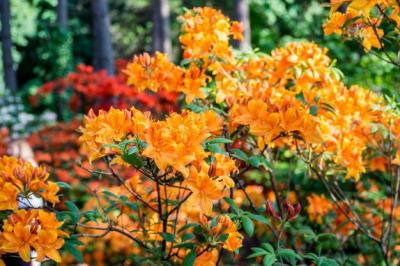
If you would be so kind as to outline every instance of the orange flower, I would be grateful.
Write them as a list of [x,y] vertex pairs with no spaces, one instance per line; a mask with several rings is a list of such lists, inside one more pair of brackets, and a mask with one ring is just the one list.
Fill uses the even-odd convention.
[[181,18],[182,20],[182,33],[179,40],[182,44],[184,50],[183,54],[185,58],[192,58],[208,60],[210,56],[214,56],[227,59],[232,56],[232,51],[229,45],[229,41],[231,34],[236,39],[241,39],[241,34],[240,24],[236,23],[230,23],[229,19],[222,14],[222,12],[208,7],[204,7],[202,8],[195,8],[186,12]]
[[385,172],[387,168],[388,163],[386,158],[382,156],[378,156],[370,160],[369,165],[370,172],[371,171],[378,171]]
[[121,141],[127,137],[132,137],[136,134],[141,134],[148,126],[149,121],[147,116],[134,108],[130,110],[121,110],[112,108],[107,112],[100,110],[98,115],[96,116],[92,110],[89,113],[85,118],[83,127],[79,128],[82,134],[79,138],[83,152],[88,155],[90,162],[106,155],[119,152],[103,146],[106,144],[110,144]]
[[362,30],[362,33],[363,39],[362,43],[365,51],[368,52],[372,47],[380,49],[382,47],[380,39],[383,37],[384,33],[382,29],[374,29],[374,28],[370,26],[371,27],[366,27],[366,28]]
[[237,227],[235,223],[233,223],[233,222],[229,216],[225,215],[221,215],[220,217],[219,215],[217,222],[215,226],[211,228],[210,232],[212,236],[217,237],[221,236],[222,235],[228,235],[227,239],[226,240],[223,244],[223,248],[227,250],[232,252],[237,250],[238,249],[242,246],[242,242],[244,237],[237,231]]
[[181,88],[176,89],[184,93],[185,93],[187,103],[191,103],[195,98],[204,99],[205,95],[201,88],[207,85],[207,79],[209,79],[205,73],[205,71],[200,69],[196,64],[192,63],[191,63],[189,67],[185,72],[184,76],[183,85]]
[[232,232],[234,233],[229,233],[229,235],[224,245],[224,248],[227,250],[232,252],[238,249],[242,246],[242,242],[244,237],[238,232]]
[[59,202],[57,194],[60,188],[55,184],[57,183],[47,181],[49,175],[43,167],[34,167],[29,161],[22,161],[12,157],[2,156],[0,160],[0,210],[13,210],[17,209],[18,205],[17,199],[19,195],[29,198],[31,193],[35,194],[52,203],[53,205]]
[[134,57],[132,62],[128,64],[126,69],[124,72],[128,77],[127,83],[134,86],[136,90],[140,92],[146,89],[156,91],[163,89],[169,92],[172,91],[176,91],[181,86],[183,79],[184,71],[179,67],[170,62],[165,54],[157,52],[153,58],[147,53]]
[[146,133],[145,140],[148,145],[143,152],[143,155],[153,159],[161,171],[165,171],[168,167],[172,167],[175,171],[179,171],[186,178],[189,174],[189,169],[186,167],[191,163],[199,162],[206,158],[207,154],[201,145],[213,133],[221,130],[221,123],[216,114],[210,111],[202,114],[198,114],[191,112],[185,112],[182,114],[173,113],[164,121],[159,121],[151,123],[150,127]]
[[213,201],[220,200],[223,196],[223,187],[216,181],[209,177],[209,166],[204,162],[202,162],[200,171],[193,166],[191,168],[190,174],[186,182],[188,186],[193,193],[188,200],[188,204],[191,205],[199,206],[201,212],[208,216],[212,216]]
[[324,195],[319,196],[313,193],[311,194],[312,195],[307,197],[308,205],[307,210],[310,220],[322,224],[322,221],[323,217],[331,211],[333,207],[332,203],[328,201]]
[[215,266],[218,260],[218,255],[219,253],[217,249],[212,249],[211,251],[207,251],[201,254],[200,256],[196,257],[196,259],[194,265],[197,266]]
[[30,256],[31,248],[34,248],[37,253],[37,260],[42,261],[47,257],[57,262],[62,261],[58,250],[65,244],[62,238],[68,234],[59,229],[63,222],[58,222],[54,213],[48,213],[43,210],[34,209],[32,210],[19,210],[9,216],[7,220],[4,220],[3,231],[0,235],[0,250],[7,253],[18,253],[21,258],[26,262],[30,262]]

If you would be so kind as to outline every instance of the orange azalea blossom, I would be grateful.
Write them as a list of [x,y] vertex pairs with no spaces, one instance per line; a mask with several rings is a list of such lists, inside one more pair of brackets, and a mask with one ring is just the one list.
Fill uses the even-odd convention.
[[194,265],[197,266],[215,266],[217,263],[218,259],[218,255],[219,253],[217,249],[212,249],[211,251],[207,251],[201,254],[200,256],[196,257],[196,259]]
[[217,238],[223,235],[229,235],[223,244],[223,248],[227,250],[232,252],[238,249],[242,246],[242,242],[244,237],[238,232],[236,224],[232,221],[230,217],[226,215],[222,215],[218,217],[216,225],[213,227],[211,227],[211,222],[207,220],[207,218],[201,215],[200,219],[200,223],[208,230],[211,236]]
[[206,7],[201,8],[195,8],[186,12],[181,18],[182,22],[181,34],[179,39],[183,47],[183,52],[184,58],[199,59],[209,60],[209,56],[215,56],[224,59],[228,59],[232,57],[232,51],[229,45],[229,41],[231,36],[235,39],[240,40],[244,37],[241,35],[242,29],[240,24],[236,22],[231,23],[227,17],[223,15],[221,11]]
[[187,184],[190,189],[193,193],[190,197],[187,202],[188,205],[196,206],[197,204],[200,208],[201,212],[208,216],[212,216],[213,201],[220,200],[223,196],[222,192],[224,188],[219,182],[213,179],[209,175],[209,167],[206,162],[202,162],[200,171],[193,166],[192,167],[189,176],[187,180]]
[[313,193],[309,196],[307,198],[308,203],[307,212],[311,221],[314,221],[322,225],[322,221],[323,217],[331,211],[333,207],[332,203],[328,201],[324,195],[319,196]]
[[383,156],[379,156],[374,158],[369,161],[369,167],[370,171],[378,171],[385,172],[387,169],[388,164],[388,160],[384,157]]
[[88,156],[90,162],[111,153],[119,152],[103,146],[106,144],[110,144],[121,141],[127,137],[132,137],[137,134],[141,135],[147,127],[149,122],[148,115],[139,111],[134,108],[130,110],[122,110],[111,108],[108,112],[100,110],[98,115],[95,115],[91,110],[84,120],[84,126],[79,128],[82,134],[79,139],[82,145],[82,152]]
[[213,112],[209,111],[201,114],[197,114],[192,112],[185,112],[182,114],[173,113],[164,121],[157,121],[152,123],[146,133],[144,139],[148,145],[143,152],[143,155],[153,159],[161,171],[165,171],[168,167],[172,167],[173,170],[178,171],[186,178],[189,174],[189,168],[186,166],[191,163],[198,163],[205,159],[208,155],[201,145],[206,139],[222,130],[222,120]]
[[[380,24],[381,14],[385,13],[389,10],[391,10],[390,15],[382,16],[390,22],[394,22],[397,26],[400,25],[399,12],[399,5],[398,1],[392,0],[331,0],[331,8],[330,17],[324,26],[324,33],[327,35],[334,33],[351,37],[360,38],[365,51],[368,52],[373,47],[378,49],[382,48],[384,31],[379,28]],[[339,7],[346,5],[345,11],[338,11]],[[377,10],[379,15],[374,15],[373,9]]]
[[14,157],[2,156],[4,157],[0,157],[0,210],[16,210],[18,206],[18,196],[21,195],[28,197],[33,193],[52,203],[53,205],[59,202],[57,194],[60,189],[54,182],[48,180],[49,175],[44,168],[34,166],[29,162],[20,160]]
[[[192,163],[197,164],[206,158],[208,154],[204,149],[201,144],[208,138],[221,133],[222,129],[222,120],[217,114],[212,111],[208,111],[199,114],[187,111],[181,114],[173,113],[163,121],[151,121],[147,114],[133,108],[129,111],[127,110],[111,109],[107,112],[101,110],[97,116],[92,112],[85,118],[84,125],[80,129],[82,134],[79,140],[81,142],[83,152],[87,154],[90,161],[92,161],[108,154],[115,154],[121,152],[114,149],[106,147],[105,144],[117,143],[126,139],[133,139],[137,136],[147,143],[147,147],[143,150],[142,155],[153,159],[160,170],[165,171],[169,167],[187,177],[189,173],[188,165]],[[218,174],[225,179],[228,172],[235,170],[233,162],[218,157],[220,161],[218,165]],[[117,157],[114,162],[122,163],[121,159]]]
[[157,51],[154,57],[152,57],[146,53],[134,57],[132,62],[128,64],[126,69],[124,72],[128,77],[127,83],[134,86],[136,90],[140,92],[146,89],[149,89],[153,91],[157,91],[161,89],[168,91],[176,91],[176,88],[181,86],[183,80],[184,70],[170,62],[166,55],[158,52]]
[[[383,111],[385,105],[382,97],[357,86],[346,88],[334,74],[330,66],[330,59],[326,55],[327,50],[310,43],[291,43],[286,47],[273,50],[270,58],[264,57],[264,63],[259,65],[263,70],[264,76],[255,76],[256,81],[258,77],[262,79],[258,86],[244,94],[229,108],[230,126],[230,131],[241,125],[248,126],[251,133],[257,137],[257,145],[260,149],[264,149],[266,145],[288,145],[294,150],[296,145],[311,147],[313,151],[324,154],[330,159],[347,169],[346,178],[358,178],[365,170],[366,160],[362,157],[369,144],[376,148],[381,136],[371,131],[371,123],[381,123],[388,127],[396,123],[389,123],[396,115]],[[298,141],[299,137],[305,142]],[[397,126],[391,130],[396,131]]]
[[9,216],[7,220],[4,220],[3,230],[0,234],[0,251],[8,253],[18,253],[21,258],[26,262],[30,262],[30,253],[32,248],[36,251],[37,255],[36,260],[42,261],[47,257],[57,262],[61,262],[61,258],[58,250],[63,246],[64,242],[63,237],[68,235],[60,229],[62,222],[58,222],[54,213],[49,213],[43,210],[34,209],[32,210],[19,210]]

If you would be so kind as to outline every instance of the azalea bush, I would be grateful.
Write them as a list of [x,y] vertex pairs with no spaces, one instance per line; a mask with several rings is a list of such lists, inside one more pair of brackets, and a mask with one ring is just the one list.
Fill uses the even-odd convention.
[[[232,40],[242,40],[242,24],[229,19],[217,10],[205,7],[188,10],[180,17],[181,29],[182,61],[176,65],[163,53],[137,55],[122,68],[124,91],[137,95],[144,93],[178,95],[179,109],[164,116],[141,110],[138,106],[112,105],[118,97],[108,97],[109,105],[93,105],[94,109],[87,112],[82,124],[59,125],[62,131],[54,131],[49,140],[40,142],[41,133],[31,138],[38,161],[50,164],[61,182],[51,182],[45,169],[11,157],[2,157],[0,167],[0,205],[4,218],[0,242],[0,252],[4,258],[16,252],[24,261],[49,259],[66,264],[82,261],[98,265],[318,265],[397,265],[399,261],[400,208],[398,204],[400,181],[400,116],[396,102],[356,85],[348,86],[342,82],[342,73],[327,55],[328,50],[310,42],[292,42],[267,54],[254,50],[242,53],[230,47]],[[348,5],[347,12],[357,13],[355,23],[368,19],[370,8],[399,8],[395,1],[382,1],[365,10],[360,1],[339,1]],[[88,185],[84,192],[85,200],[78,200],[70,184]],[[71,139],[75,149],[69,149],[63,132],[72,131],[75,126],[79,135]],[[77,82],[72,93],[82,93],[81,79],[68,77],[69,82]],[[78,157],[78,144],[82,155],[88,161],[78,162],[69,159]],[[329,35],[330,22],[337,15],[333,15],[324,27]],[[57,148],[56,154],[40,152]],[[42,204],[29,204],[34,199]],[[89,73],[90,77],[104,74]],[[345,34],[356,34],[350,30]]]

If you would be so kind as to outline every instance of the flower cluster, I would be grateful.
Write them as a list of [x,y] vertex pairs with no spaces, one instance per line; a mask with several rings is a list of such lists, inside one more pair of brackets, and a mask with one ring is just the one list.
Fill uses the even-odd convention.
[[243,39],[242,31],[243,31],[242,25],[236,21],[230,22],[228,18],[223,15],[221,11],[206,7],[202,8],[195,8],[186,12],[181,18],[182,22],[180,39],[179,39],[183,47],[183,57],[186,59],[201,59],[208,60],[215,55],[219,58],[229,60],[232,56],[232,50],[229,43],[230,38],[241,40]]
[[[187,203],[200,206],[200,210],[208,215],[212,214],[212,201],[223,198],[222,190],[227,187],[233,187],[234,183],[229,176],[231,172],[237,171],[234,161],[225,155],[219,154],[212,154],[203,147],[204,141],[219,135],[222,130],[222,120],[216,113],[209,111],[203,113],[185,112],[181,114],[172,113],[165,120],[157,121],[151,120],[148,115],[133,108],[130,110],[111,109],[107,112],[100,111],[97,117],[92,111],[85,119],[84,125],[81,129],[82,135],[79,139],[82,144],[82,149],[88,156],[90,161],[106,156],[116,156],[112,162],[123,164],[122,152],[116,144],[129,140],[134,144],[133,148],[142,156],[153,160],[162,175],[168,176],[178,174],[185,178],[185,183],[193,193]],[[214,155],[211,164],[205,161],[210,155]]]
[[64,237],[68,235],[63,231],[60,228],[63,223],[58,221],[54,213],[50,213],[39,209],[26,210],[22,209],[15,212],[8,217],[3,223],[2,231],[0,234],[0,252],[5,253],[17,253],[24,261],[29,262],[31,259],[31,249],[34,249],[36,253],[36,261],[42,261],[47,257],[57,262],[61,262],[61,257],[58,250],[64,245]]
[[372,48],[382,49],[383,45],[383,37],[385,33],[381,27],[382,20],[386,20],[390,23],[394,24],[394,27],[398,29],[400,26],[400,9],[398,1],[390,0],[373,0],[369,1],[361,0],[331,0],[331,7],[329,20],[324,24],[324,33],[328,35],[333,33],[359,39],[365,51],[368,51]]
[[62,223],[57,220],[55,213],[51,213],[41,209],[34,209],[44,207],[43,200],[50,202],[54,205],[60,201],[57,194],[60,189],[56,183],[48,180],[49,175],[43,167],[34,167],[30,162],[20,160],[14,157],[2,156],[0,160],[0,211],[7,211],[11,210],[12,212],[3,212],[7,217],[2,224],[2,230],[0,233],[0,253],[17,253],[24,261],[29,262],[31,258],[31,251],[36,251],[36,261],[43,261],[46,257],[55,261],[60,262],[61,258],[58,250],[64,245],[64,237],[68,235],[60,229]]
[[[184,93],[189,103],[196,99],[205,99],[228,104],[231,131],[241,125],[249,126],[250,132],[258,138],[259,147],[263,149],[266,145],[289,145],[295,148],[300,139],[319,153],[325,152],[338,164],[346,168],[348,178],[353,177],[357,179],[365,170],[366,159],[362,155],[372,138],[376,137],[371,130],[371,123],[380,123],[389,124],[388,115],[383,111],[384,101],[374,93],[355,86],[348,89],[340,80],[336,70],[332,66],[326,50],[313,43],[289,43],[286,47],[273,50],[270,55],[256,54],[239,59],[222,60],[223,56],[213,50],[209,51],[216,60],[191,61],[188,68],[179,67],[168,61],[165,55],[157,54],[153,59],[147,55],[135,57],[126,70],[129,82],[138,88],[156,90],[163,88]],[[202,29],[203,20],[195,19],[186,21],[184,34],[196,34],[196,29]],[[185,86],[191,80],[197,85]],[[214,87],[207,81],[215,80]],[[194,70],[197,75],[187,75]],[[187,12],[185,16],[192,16],[192,12]],[[197,13],[204,9],[197,9]],[[214,32],[207,35],[217,34]],[[370,109],[375,106],[375,110]]]
[[59,188],[56,183],[47,180],[49,175],[43,167],[34,167],[30,162],[18,160],[14,157],[4,156],[0,158],[0,183],[1,185],[0,210],[17,210],[20,201],[24,199],[30,199],[34,195],[39,196],[53,204],[59,203],[59,199],[57,195]]

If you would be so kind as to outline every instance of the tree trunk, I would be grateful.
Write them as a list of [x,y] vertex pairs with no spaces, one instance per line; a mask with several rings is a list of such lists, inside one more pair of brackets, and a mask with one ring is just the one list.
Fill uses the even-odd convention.
[[234,0],[234,2],[233,19],[238,21],[242,23],[244,28],[244,33],[243,31],[244,39],[240,42],[235,42],[236,46],[242,51],[245,51],[251,48],[251,32],[249,16],[249,5],[248,0]]
[[57,9],[57,19],[58,25],[62,28],[66,30],[68,27],[68,0],[58,0]]
[[17,82],[16,75],[13,64],[12,51],[12,46],[10,24],[10,4],[9,0],[0,0],[0,4],[1,28],[2,57],[3,64],[4,78],[5,86],[10,89],[16,91],[17,89]]
[[170,35],[169,8],[168,0],[153,0],[152,4],[153,6],[153,27],[152,52],[158,51],[166,53],[170,58],[172,55],[172,51]]
[[94,42],[94,66],[96,70],[106,69],[109,74],[112,75],[114,74],[114,62],[112,46],[111,40],[110,25],[110,18],[108,12],[108,4],[107,0],[91,0],[92,6],[93,20]]

